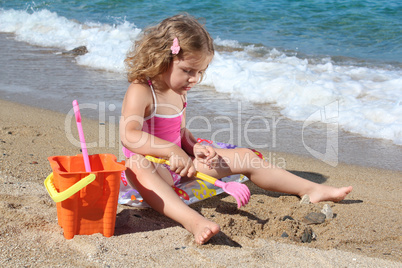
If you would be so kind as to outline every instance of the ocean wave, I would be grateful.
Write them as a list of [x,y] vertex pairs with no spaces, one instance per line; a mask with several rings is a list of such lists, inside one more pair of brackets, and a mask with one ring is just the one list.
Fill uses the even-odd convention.
[[[203,85],[213,87],[216,91],[228,94],[235,99],[246,100],[255,103],[269,103],[278,107],[283,115],[293,120],[317,120],[313,115],[319,111],[325,115],[325,107],[336,102],[337,111],[334,120],[345,130],[371,138],[389,139],[402,146],[402,71],[400,67],[381,68],[374,66],[362,66],[351,64],[338,64],[330,58],[315,58],[299,57],[296,52],[286,53],[273,48],[269,48],[254,44],[242,44],[234,40],[223,40],[216,37],[215,42],[217,52],[207,72]],[[122,73],[124,69],[123,61],[133,42],[142,31],[134,23],[124,20],[120,23],[112,25],[103,23],[91,22],[83,23],[60,16],[56,13],[45,9],[32,12],[17,10],[0,10],[0,32],[14,33],[17,40],[40,46],[69,50],[79,46],[87,46],[88,54],[76,57],[77,64],[103,70]],[[325,122],[325,116],[318,120]]]
[[48,10],[45,9],[31,13],[20,10],[0,10],[0,32],[13,33],[18,41],[23,41],[35,45],[46,47],[53,47],[65,50],[70,50],[76,47],[83,46],[87,47],[88,53],[84,55],[77,57],[77,64],[94,68],[118,72],[124,72],[124,67],[123,60],[132,43],[141,31],[141,29],[135,27],[135,25],[126,21],[119,24],[112,25],[99,23],[89,23],[83,24],[77,21],[68,19]]
[[[281,109],[281,113],[292,120],[305,121],[310,119],[327,123],[325,116],[325,107],[336,105],[335,118],[331,117],[331,121],[335,121],[344,130],[360,134],[370,138],[388,139],[402,146],[402,71],[398,69],[385,69],[366,67],[337,65],[328,58],[324,58],[320,61],[314,60],[302,59],[295,56],[288,56],[283,53],[273,49],[264,58],[255,58],[249,55],[246,49],[242,51],[217,53],[207,72],[207,76],[202,84],[213,87],[219,92],[230,94],[232,98],[258,103],[269,103],[273,104]],[[311,117],[320,110],[321,118]]]

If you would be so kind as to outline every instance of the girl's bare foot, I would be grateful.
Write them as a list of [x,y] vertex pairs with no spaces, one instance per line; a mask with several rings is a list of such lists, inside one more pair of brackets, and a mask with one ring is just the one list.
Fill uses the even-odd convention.
[[219,225],[213,222],[212,222],[201,216],[203,220],[194,220],[190,230],[189,231],[194,234],[195,241],[196,243],[201,245],[205,243],[215,235],[219,233],[220,229]]
[[338,202],[344,199],[351,192],[353,188],[352,186],[346,187],[337,188],[335,187],[324,185],[319,185],[321,186],[316,188],[313,192],[308,194],[310,198],[310,202],[315,203],[317,203],[323,201],[329,201]]

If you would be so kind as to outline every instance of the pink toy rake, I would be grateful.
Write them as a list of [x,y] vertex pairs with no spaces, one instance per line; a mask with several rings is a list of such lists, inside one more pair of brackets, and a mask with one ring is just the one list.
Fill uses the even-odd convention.
[[[208,175],[197,171],[195,175],[198,178],[208,182],[218,187],[223,189],[224,191],[232,196],[236,199],[239,208],[245,205],[249,202],[250,196],[250,192],[247,186],[238,182],[228,182],[226,183]],[[154,157],[147,154],[146,158],[154,163],[170,165],[169,161],[164,159]]]

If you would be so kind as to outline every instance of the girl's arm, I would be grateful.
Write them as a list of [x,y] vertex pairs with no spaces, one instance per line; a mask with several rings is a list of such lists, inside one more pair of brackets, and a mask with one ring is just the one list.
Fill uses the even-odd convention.
[[[196,139],[193,135],[186,127],[186,108],[183,113],[183,118],[181,124],[181,145],[183,150],[190,156],[194,156],[194,152],[193,148],[196,143],[197,145],[197,141]],[[184,101],[187,101],[187,95],[188,94],[184,95]]]
[[186,127],[182,127],[181,130],[181,138],[182,148],[188,155],[193,156],[194,156],[194,147],[197,143],[197,141],[195,137],[193,135]]
[[195,157],[198,161],[203,163],[211,167],[212,167],[217,160],[217,155],[213,147],[209,146],[205,146],[198,143],[197,140],[189,130],[185,126],[185,111],[182,123],[181,132],[181,141],[182,149],[189,155]]

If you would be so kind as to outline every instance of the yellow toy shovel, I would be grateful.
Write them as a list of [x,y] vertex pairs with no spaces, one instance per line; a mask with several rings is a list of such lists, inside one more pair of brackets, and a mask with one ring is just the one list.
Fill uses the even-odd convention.
[[[195,177],[210,183],[214,185],[223,189],[227,193],[233,196],[236,200],[239,208],[243,205],[243,206],[247,204],[250,198],[250,192],[247,186],[243,184],[236,182],[230,182],[226,183],[208,175],[197,171]],[[170,165],[169,161],[165,159],[156,158],[147,154],[146,158],[150,161],[160,164],[165,164]]]

